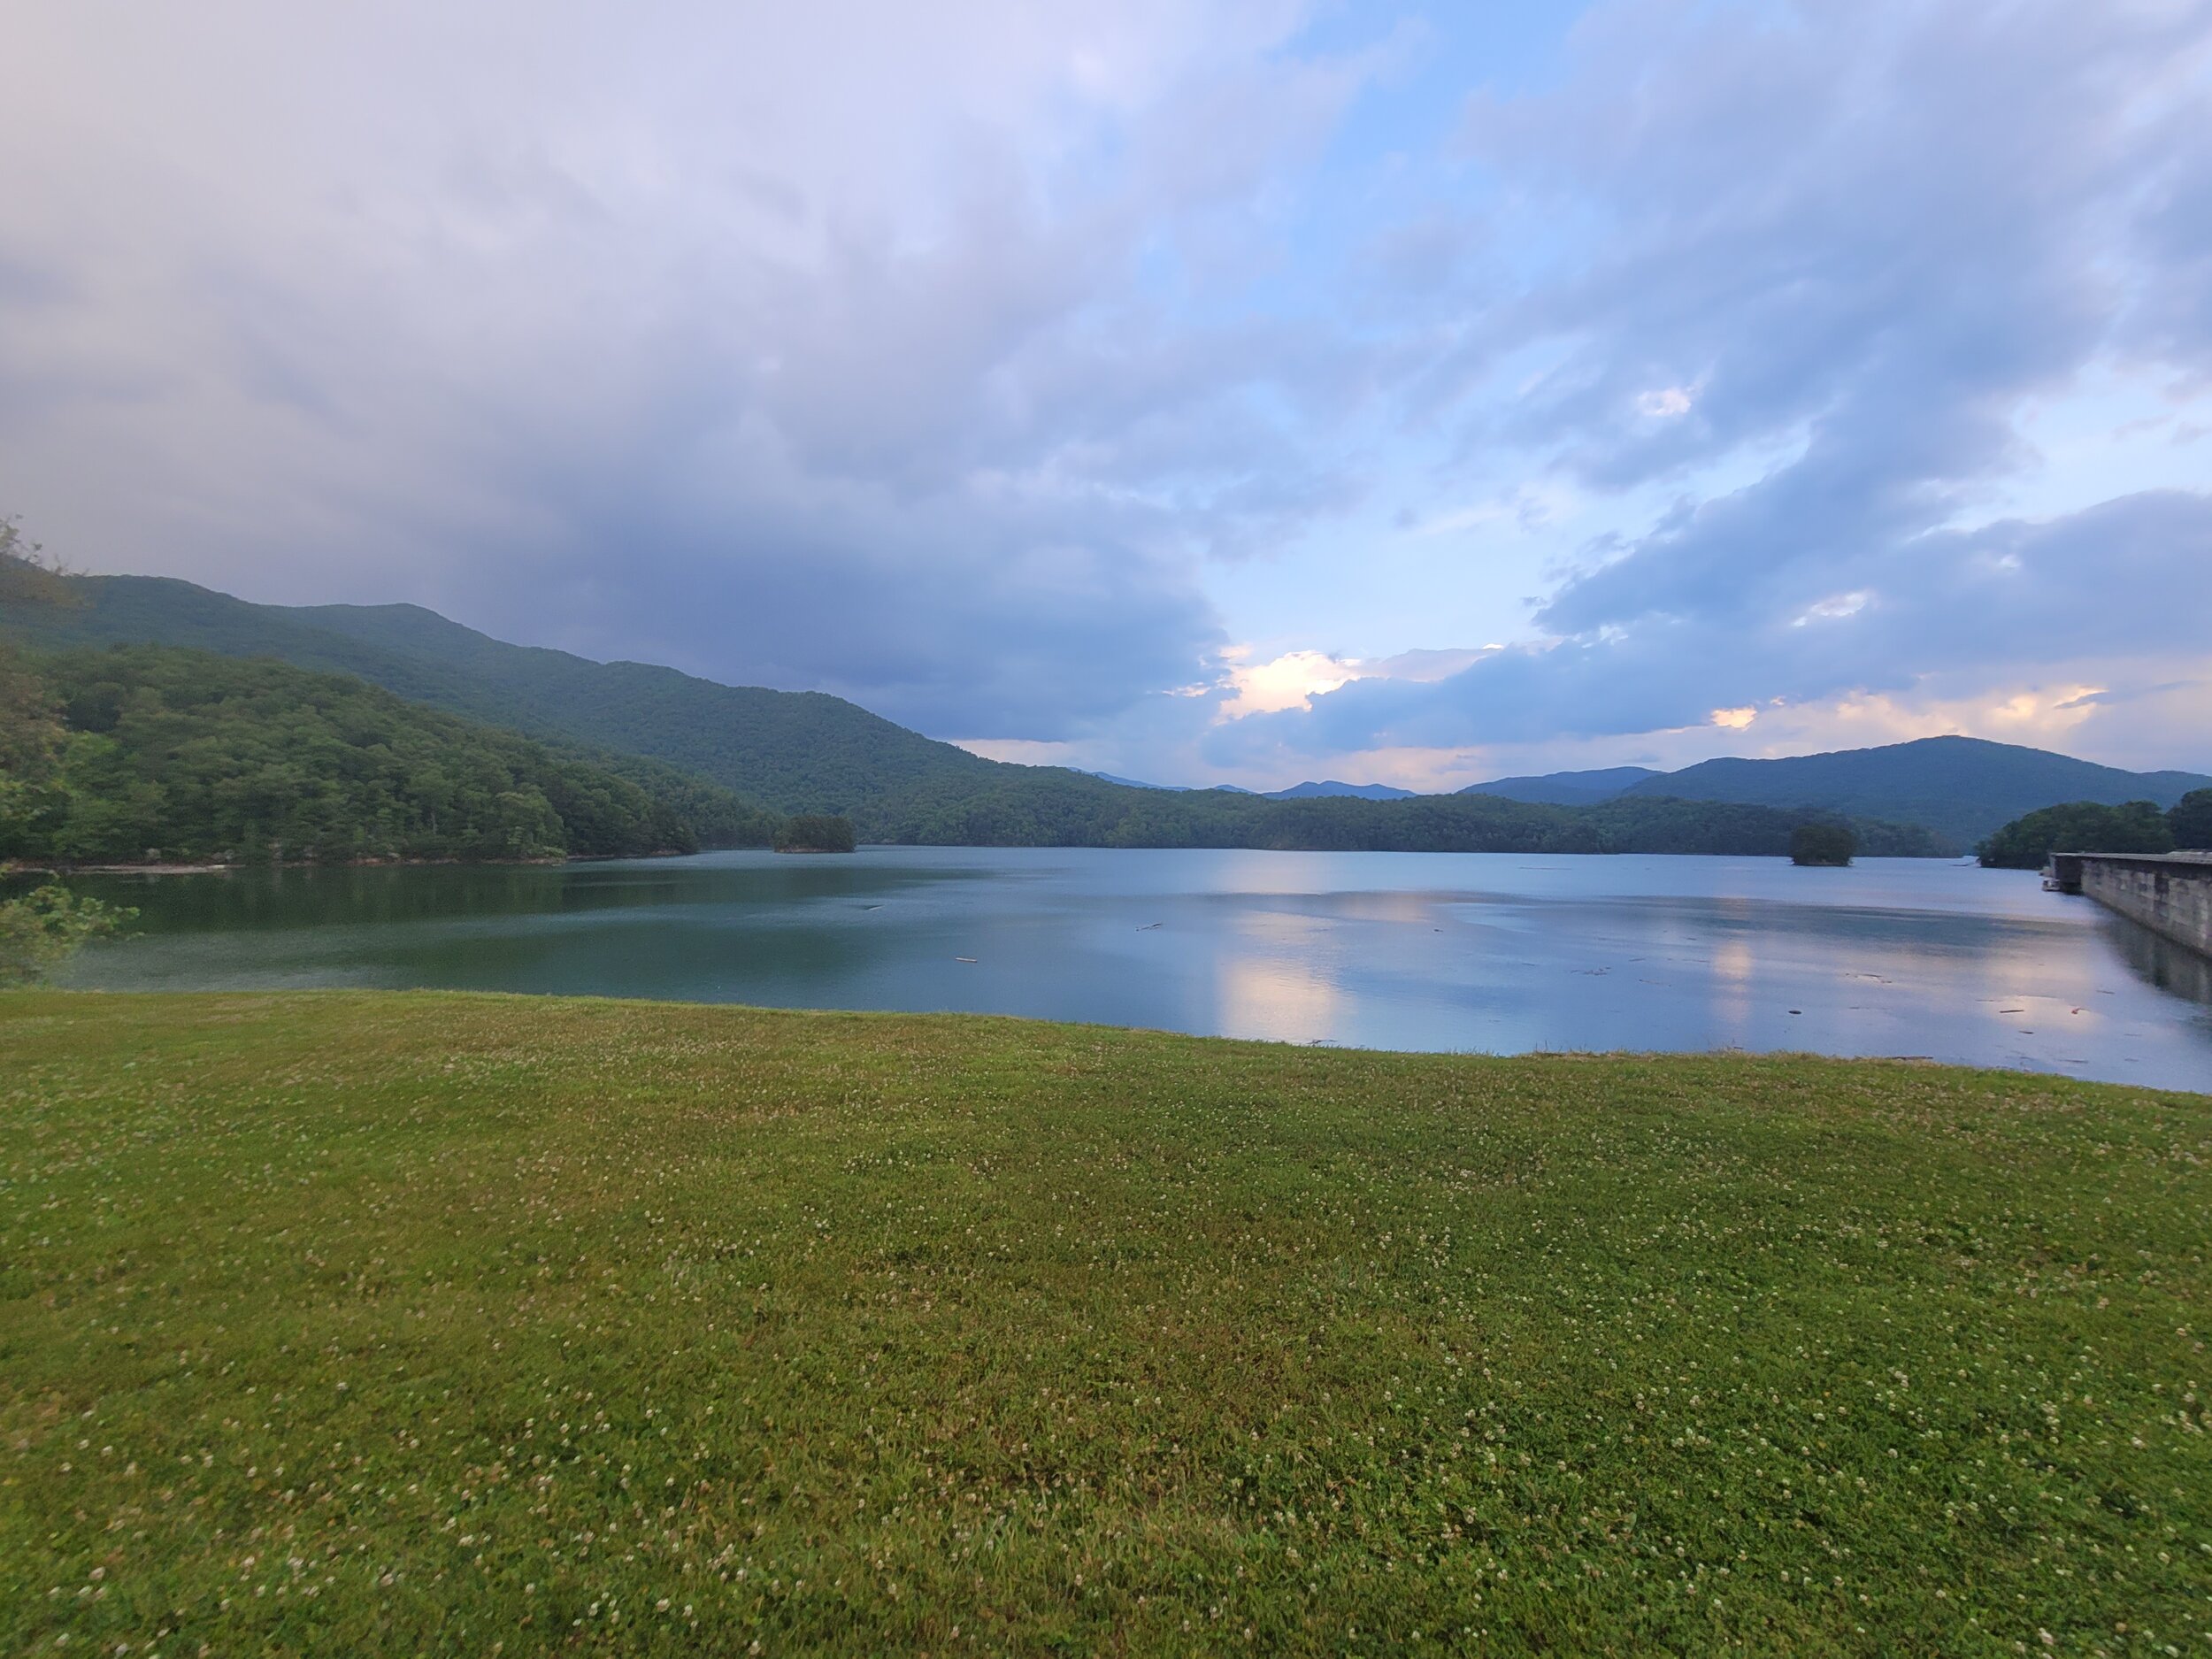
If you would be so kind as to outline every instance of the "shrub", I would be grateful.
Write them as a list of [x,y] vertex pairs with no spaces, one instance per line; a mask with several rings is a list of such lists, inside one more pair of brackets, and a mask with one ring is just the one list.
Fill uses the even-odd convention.
[[0,902],[0,986],[26,984],[42,979],[85,941],[116,933],[137,916],[134,910],[113,907],[93,899],[76,896],[58,884],[47,883],[23,897]]

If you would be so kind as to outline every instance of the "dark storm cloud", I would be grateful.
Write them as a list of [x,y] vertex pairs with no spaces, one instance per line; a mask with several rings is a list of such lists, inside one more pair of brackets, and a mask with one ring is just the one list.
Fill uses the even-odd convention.
[[32,10],[11,51],[38,72],[0,116],[0,488],[50,542],[99,567],[173,571],[275,600],[417,598],[508,636],[668,662],[726,679],[838,690],[934,732],[1049,738],[1193,675],[1225,636],[1194,577],[1200,559],[1261,544],[1356,492],[1315,438],[1358,371],[1325,331],[1244,319],[1208,263],[1244,243],[1256,192],[1318,142],[1368,67],[1278,51],[1303,7],[1273,1],[909,8],[847,0],[773,17],[680,4],[623,19],[587,6],[285,6],[252,0],[155,16],[90,0]]

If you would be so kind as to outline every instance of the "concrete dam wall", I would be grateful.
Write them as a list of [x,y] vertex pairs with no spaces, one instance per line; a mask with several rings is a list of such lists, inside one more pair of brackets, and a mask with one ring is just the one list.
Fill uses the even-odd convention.
[[2164,855],[2053,854],[2046,880],[2062,891],[2082,894],[2168,939],[2212,958],[2212,853],[2179,853]]

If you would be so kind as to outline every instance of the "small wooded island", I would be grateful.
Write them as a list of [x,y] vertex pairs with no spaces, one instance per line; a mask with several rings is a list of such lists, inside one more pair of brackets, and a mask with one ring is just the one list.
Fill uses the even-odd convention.
[[1791,835],[1790,854],[1793,863],[1798,866],[1845,867],[1851,865],[1857,850],[1856,838],[1847,824],[1824,822],[1809,822],[1797,826]]

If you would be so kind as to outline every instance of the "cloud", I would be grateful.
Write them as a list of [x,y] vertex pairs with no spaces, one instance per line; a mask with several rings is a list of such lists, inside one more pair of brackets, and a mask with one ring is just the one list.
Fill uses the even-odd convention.
[[1632,0],[1586,16],[1560,82],[1524,96],[1478,95],[1465,113],[1464,153],[1487,180],[1503,235],[1532,250],[1522,273],[1493,268],[1457,292],[1456,344],[1424,371],[1419,406],[1457,426],[1466,456],[1517,456],[1525,470],[1622,503],[1672,488],[1677,498],[1645,525],[1594,540],[1533,611],[1533,637],[1429,687],[1356,681],[1216,737],[1217,756],[1332,755],[1379,746],[1559,742],[1680,731],[1775,706],[1863,695],[1904,700],[1969,672],[1993,689],[2135,652],[2212,660],[2212,498],[2187,487],[2099,497],[2093,473],[2076,479],[2070,508],[2029,519],[1990,511],[2048,461],[2023,434],[2022,414],[2112,370],[2195,397],[2212,345],[2212,5],[2195,4],[1725,4],[1697,9]]
[[770,12],[673,0],[619,18],[575,0],[140,7],[118,0],[35,0],[10,15],[11,96],[0,104],[0,506],[81,564],[179,573],[274,601],[417,599],[503,635],[752,682],[834,690],[925,729],[1152,774],[1448,776],[1460,757],[1570,752],[1580,763],[1970,717],[2010,731],[2078,696],[2067,733],[2112,745],[2210,729],[2212,513],[2186,438],[2212,419],[2212,0],[1598,0],[1526,84],[1447,85],[1454,17],[1416,32],[1301,0],[952,0],[926,9],[858,0]]
[[1240,305],[1252,273],[1222,269],[1221,249],[1254,247],[1270,180],[1311,153],[1373,70],[1368,58],[1294,50],[1302,4],[954,1],[926,10],[849,0],[779,12],[675,3],[621,18],[576,4],[288,5],[259,0],[163,11],[71,0],[11,18],[12,91],[0,124],[0,492],[56,546],[95,567],[175,572],[277,600],[418,598],[509,636],[670,662],[725,679],[840,690],[918,726],[1048,740],[1194,672],[1225,635],[1195,573],[1208,555],[1263,545],[1356,492],[1314,436],[1362,373],[1353,344]]
[[1843,560],[1821,579],[1863,592],[1864,603],[1819,615],[1819,603],[1788,594],[1750,615],[1735,606],[1640,620],[1632,629],[1489,653],[1457,674],[1425,683],[1358,680],[1310,699],[1310,712],[1256,715],[1216,744],[1224,760],[1259,745],[1316,756],[1381,746],[1444,747],[1641,734],[1705,725],[1724,712],[1870,693],[1907,698],[1922,681],[1977,674],[1992,686],[2120,657],[2185,658],[2204,653],[2203,618],[2212,613],[2212,496],[2177,491],[2130,496],[2049,522],[2004,521],[1971,531],[1932,531]]

